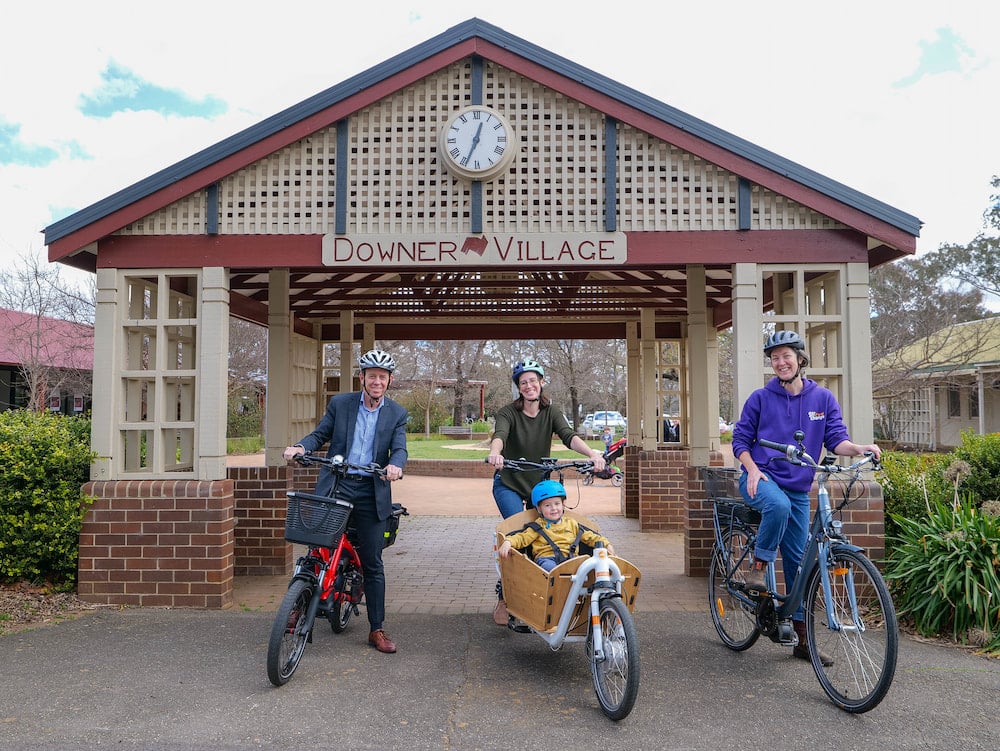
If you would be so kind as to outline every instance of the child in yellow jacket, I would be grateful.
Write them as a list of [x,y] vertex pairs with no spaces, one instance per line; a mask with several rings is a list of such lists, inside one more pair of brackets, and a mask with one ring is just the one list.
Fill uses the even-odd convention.
[[530,545],[534,561],[546,571],[550,571],[561,562],[569,557],[571,548],[576,541],[594,547],[600,542],[607,548],[609,555],[614,555],[613,547],[607,538],[579,524],[576,519],[564,516],[565,490],[561,483],[551,480],[543,480],[532,489],[532,502],[539,514],[538,526],[544,533],[530,527],[515,533],[509,533],[497,551],[501,558],[509,557],[512,548],[524,548]]

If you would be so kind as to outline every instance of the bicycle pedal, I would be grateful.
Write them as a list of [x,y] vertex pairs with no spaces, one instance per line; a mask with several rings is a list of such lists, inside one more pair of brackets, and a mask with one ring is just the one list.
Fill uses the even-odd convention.
[[508,629],[516,633],[530,633],[531,631],[530,627],[513,616],[509,616],[507,624]]

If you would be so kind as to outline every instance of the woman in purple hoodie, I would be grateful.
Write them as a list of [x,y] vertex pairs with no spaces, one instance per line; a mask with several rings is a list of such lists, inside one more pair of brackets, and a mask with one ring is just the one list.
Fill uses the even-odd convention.
[[[788,444],[797,430],[803,430],[805,451],[819,461],[822,448],[841,456],[859,456],[869,451],[881,456],[877,445],[859,445],[851,442],[838,402],[829,390],[804,377],[803,370],[808,364],[804,341],[795,331],[778,330],[768,338],[763,351],[776,375],[764,387],[754,391],[744,404],[741,416],[733,430],[733,452],[744,468],[740,478],[741,493],[749,505],[761,512],[762,519],[758,529],[753,561],[745,586],[749,592],[766,592],[765,565],[776,560],[780,548],[787,592],[791,590],[805,546],[810,519],[810,493],[814,470],[784,461],[767,461],[780,455],[759,445],[758,438]],[[797,658],[810,659],[805,636],[804,613],[800,607],[793,616],[793,626],[800,641],[792,652]],[[832,664],[831,657],[820,655],[825,664]]]

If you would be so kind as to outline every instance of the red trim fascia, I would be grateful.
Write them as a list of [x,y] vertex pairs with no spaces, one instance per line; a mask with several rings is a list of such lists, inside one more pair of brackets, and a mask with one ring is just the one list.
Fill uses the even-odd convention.
[[784,263],[843,263],[847,262],[868,263],[867,238],[851,230],[753,230],[749,231],[704,231],[627,233],[628,259],[625,266],[641,265],[663,267],[683,264]]
[[111,236],[103,238],[98,244],[98,268],[196,268],[213,266],[231,268],[322,267],[322,234],[306,235],[235,235]]
[[297,141],[333,124],[355,112],[473,53],[476,48],[472,40],[467,40],[422,61],[285,128],[178,181],[51,243],[49,247],[49,261],[56,261],[86,245],[110,234],[136,220],[154,212],[263,158]]
[[476,50],[484,56],[539,83],[601,111],[614,118],[660,138],[680,148],[834,219],[911,254],[916,251],[916,238],[901,230],[831,198],[723,148],[622,103],[618,100],[495,45],[480,40]]

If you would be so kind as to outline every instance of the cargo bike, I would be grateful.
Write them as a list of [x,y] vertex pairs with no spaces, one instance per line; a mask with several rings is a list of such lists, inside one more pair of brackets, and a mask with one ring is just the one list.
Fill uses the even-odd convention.
[[[597,698],[605,715],[613,721],[623,720],[631,712],[638,694],[640,671],[638,635],[632,615],[640,581],[640,572],[635,566],[622,558],[610,556],[603,545],[592,549],[582,545],[579,555],[571,556],[548,573],[535,563],[526,551],[513,550],[508,558],[498,559],[506,610],[557,652],[566,642],[584,642]],[[516,471],[541,471],[543,480],[557,472],[560,483],[564,469],[572,469],[582,473],[592,469],[592,462],[578,461],[560,463],[551,457],[537,462],[506,460],[503,467]],[[507,534],[520,531],[540,516],[533,508],[503,519],[496,529],[496,547],[500,546]],[[595,532],[601,531],[595,521],[567,509],[564,513]]]

